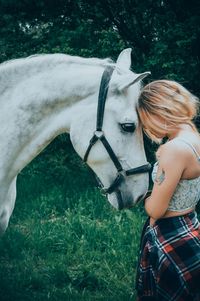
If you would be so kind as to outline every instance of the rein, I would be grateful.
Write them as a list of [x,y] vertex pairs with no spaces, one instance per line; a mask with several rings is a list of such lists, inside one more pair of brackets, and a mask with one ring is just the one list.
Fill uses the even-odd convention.
[[[97,179],[101,187],[101,191],[105,194],[110,194],[114,192],[119,193],[118,187],[121,183],[126,177],[131,175],[149,172],[151,168],[151,164],[150,163],[134,168],[128,170],[124,170],[121,164],[113,150],[111,146],[106,138],[102,129],[103,125],[105,106],[109,85],[113,71],[114,71],[114,67],[110,66],[107,66],[104,71],[101,80],[98,98],[97,115],[96,125],[96,129],[89,143],[88,147],[84,156],[84,162],[87,162],[88,157],[90,152],[92,148],[96,143],[97,141],[101,141],[109,156],[115,166],[117,170],[117,175],[115,179],[111,185],[107,188],[104,187],[99,178]],[[123,204],[119,204],[119,209],[123,208]]]

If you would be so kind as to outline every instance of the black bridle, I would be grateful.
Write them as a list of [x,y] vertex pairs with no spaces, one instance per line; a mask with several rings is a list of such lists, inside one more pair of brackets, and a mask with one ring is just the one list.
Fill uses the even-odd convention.
[[108,141],[105,136],[102,130],[104,116],[104,112],[105,106],[109,85],[110,80],[115,67],[107,66],[104,71],[101,80],[99,92],[98,101],[97,114],[96,129],[89,143],[89,145],[84,156],[84,161],[87,162],[88,157],[92,147],[96,142],[100,140],[105,148],[115,166],[117,170],[117,175],[115,179],[111,185],[107,189],[103,186],[99,179],[98,180],[101,186],[102,192],[105,194],[110,194],[116,191],[121,182],[128,176],[143,173],[149,172],[151,168],[151,164],[149,163],[132,169],[124,170]]

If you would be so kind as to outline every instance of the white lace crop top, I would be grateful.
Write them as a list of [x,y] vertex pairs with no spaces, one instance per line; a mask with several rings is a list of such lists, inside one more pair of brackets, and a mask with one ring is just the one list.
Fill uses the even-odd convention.
[[[168,210],[175,211],[184,211],[188,209],[194,209],[200,199],[200,175],[199,177],[192,179],[181,179],[178,184],[172,197],[169,204]],[[193,145],[181,138],[175,138],[184,142],[188,145],[189,145],[195,154],[200,165],[200,155],[196,150]],[[158,168],[158,163],[157,161],[154,165],[152,173],[152,179],[154,183],[156,176]]]

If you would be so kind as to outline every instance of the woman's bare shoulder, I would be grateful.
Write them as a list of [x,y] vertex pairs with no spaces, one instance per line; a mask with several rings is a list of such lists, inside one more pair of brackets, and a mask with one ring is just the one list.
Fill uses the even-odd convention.
[[156,156],[159,161],[173,161],[177,159],[179,160],[183,160],[187,158],[188,158],[188,149],[179,141],[175,139],[171,139],[173,140],[168,141],[164,144],[159,147],[156,153]]

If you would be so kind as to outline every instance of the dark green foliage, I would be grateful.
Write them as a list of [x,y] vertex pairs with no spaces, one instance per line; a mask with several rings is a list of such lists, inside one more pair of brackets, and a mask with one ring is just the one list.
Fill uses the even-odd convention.
[[[151,70],[152,76],[147,79],[148,81],[160,78],[169,78],[180,82],[198,96],[200,92],[199,88],[200,68],[200,0],[177,0],[173,1],[169,0],[158,1],[150,0],[143,1],[133,0],[122,0],[118,1],[112,0],[95,1],[87,0],[61,0],[57,1],[47,0],[34,1],[24,0],[17,1],[11,0],[0,0],[0,62],[13,58],[22,57],[32,54],[61,52],[74,55],[104,57],[109,57],[116,59],[120,51],[126,47],[132,47],[132,67],[137,72]],[[150,143],[147,143],[147,154],[153,150]],[[195,122],[199,123],[199,117]]]
[[[67,183],[60,187],[54,183],[53,176],[45,179],[45,171],[41,171],[39,175],[30,181],[21,174],[18,180],[18,197],[14,213],[7,232],[0,241],[0,289],[1,301],[13,300],[60,300],[135,300],[134,283],[141,227],[146,217],[141,206],[132,210],[126,210],[119,212],[111,208],[107,201],[88,183],[81,189],[81,181],[77,179],[69,190]],[[66,177],[66,183],[70,182],[71,176],[69,173]],[[85,177],[89,174],[85,168],[82,173]],[[32,193],[40,186],[37,196]]]
[[[20,173],[18,183],[18,198],[9,229],[0,241],[0,301],[57,300],[136,300],[133,290],[139,240],[142,224],[145,218],[142,206],[129,211],[115,212],[96,190],[93,175],[72,149],[68,136],[62,135],[52,143],[30,164]],[[148,81],[160,78],[174,79],[184,85],[197,95],[200,95],[199,81],[200,73],[200,0],[194,0],[117,0],[79,0],[75,1],[71,0],[0,0],[0,62],[14,58],[24,57],[36,53],[51,53],[60,52],[88,57],[110,57],[115,60],[122,49],[129,47],[133,48],[132,59],[132,68],[137,72],[151,70],[152,74]],[[155,146],[145,137],[146,153],[150,162],[154,161]]]
[[199,94],[198,78],[200,77],[199,59],[200,49],[200,2],[196,0],[187,1],[183,0],[166,0],[160,1],[148,0],[144,1],[132,0],[122,0],[118,1],[112,0],[94,1],[88,0],[80,1],[64,0],[54,1],[50,0],[28,1],[0,0],[0,39],[1,61],[16,57],[23,57],[34,53],[59,52],[85,56],[111,57],[115,59],[120,51],[126,47],[133,47],[133,68],[137,71],[152,70],[152,79],[161,78],[167,78],[174,79],[182,83],[192,90],[195,94]]

